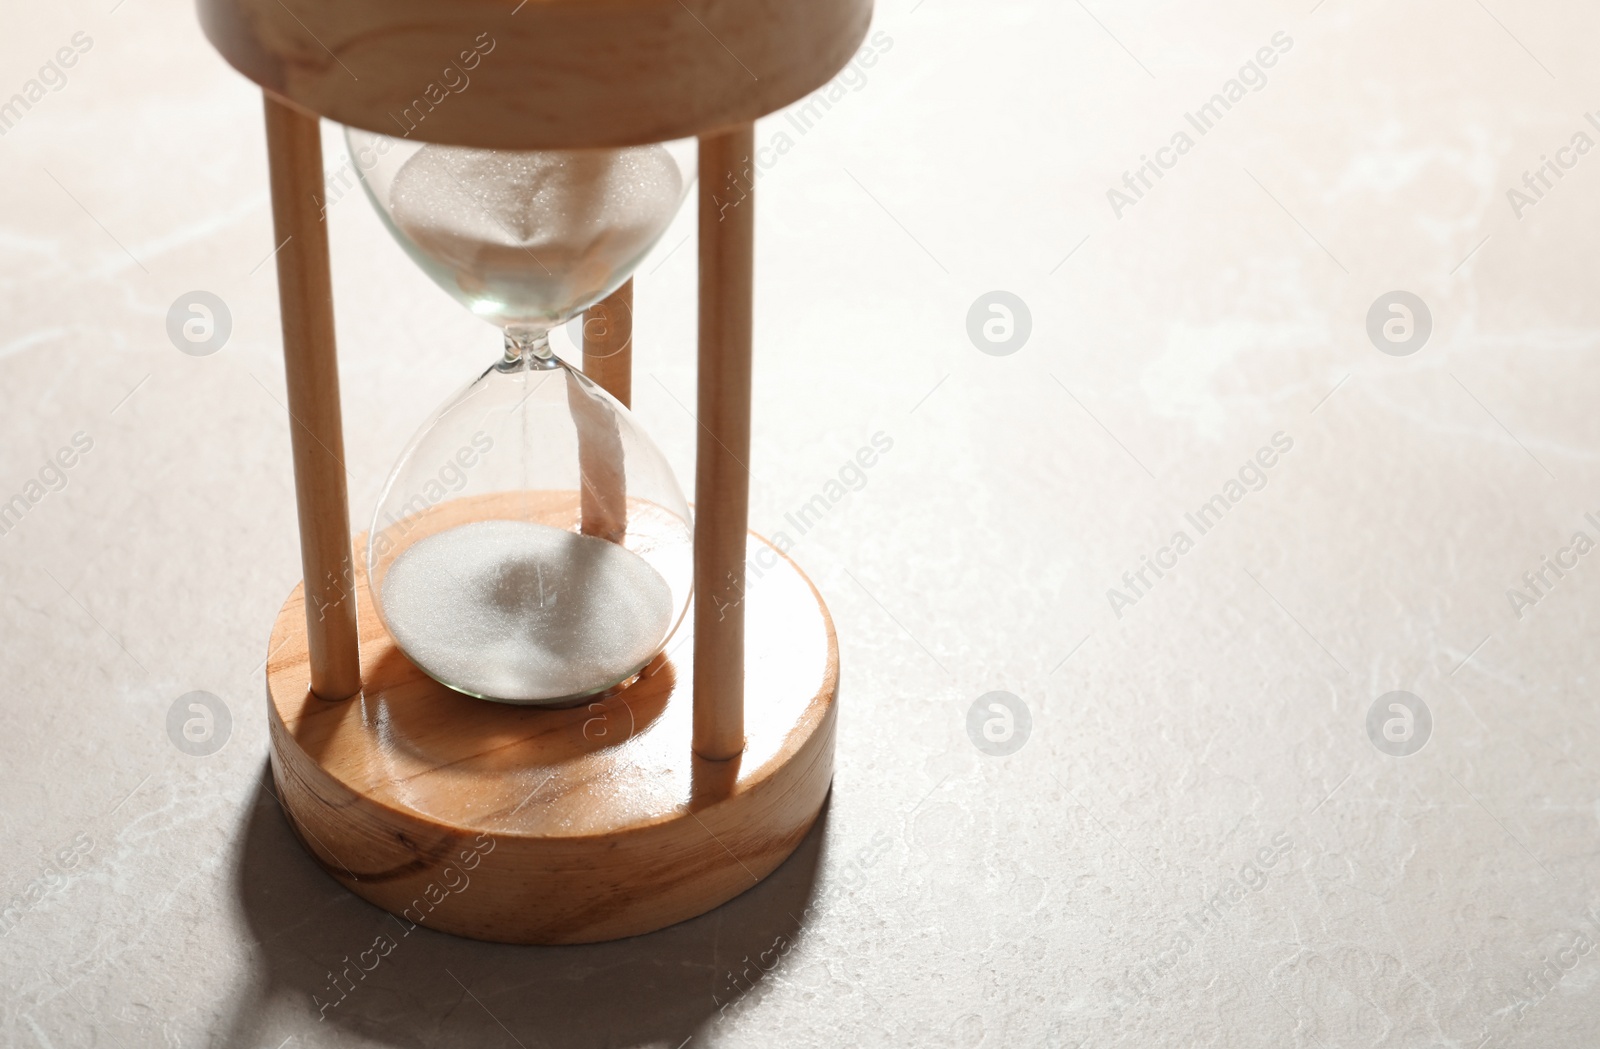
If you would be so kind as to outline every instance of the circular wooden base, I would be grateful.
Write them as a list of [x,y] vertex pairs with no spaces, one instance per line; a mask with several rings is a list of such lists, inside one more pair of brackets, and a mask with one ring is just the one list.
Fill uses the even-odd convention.
[[348,889],[408,922],[468,937],[506,942],[556,944],[608,940],[652,931],[705,912],[751,887],[789,856],[816,819],[831,783],[838,674],[837,644],[831,619],[815,589],[795,565],[759,536],[750,534],[746,593],[746,749],[731,761],[705,761],[692,753],[691,615],[663,654],[635,683],[611,696],[565,710],[516,707],[469,698],[432,681],[402,655],[374,615],[363,570],[357,588],[364,690],[352,699],[330,703],[310,694],[303,594],[298,586],[281,609],[272,634],[267,672],[273,777],[292,825],[311,856]]

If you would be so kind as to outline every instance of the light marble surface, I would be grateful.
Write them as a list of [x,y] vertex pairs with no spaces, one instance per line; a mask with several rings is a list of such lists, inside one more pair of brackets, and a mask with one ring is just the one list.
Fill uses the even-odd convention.
[[[1600,156],[1584,156],[1519,216],[1506,191],[1581,131],[1598,142],[1600,12],[1569,2],[1025,3],[890,0],[877,12],[875,56],[807,119],[763,121],[760,229],[754,525],[775,532],[880,431],[893,448],[793,546],[839,621],[844,677],[837,775],[825,823],[772,880],[712,914],[648,938],[595,947],[518,950],[415,931],[333,1007],[328,976],[395,923],[333,884],[297,849],[266,785],[262,666],[268,629],[298,569],[258,96],[211,52],[177,0],[74,1],[9,10],[0,39],[0,100],[81,32],[88,47],[0,143],[0,499],[22,492],[76,433],[93,446],[1,537],[0,894],[17,905],[0,928],[0,1044],[19,1047],[778,1046],[1588,1047],[1600,1026],[1600,724],[1592,697],[1600,553],[1560,554],[1576,531],[1600,540],[1596,413],[1600,308],[1593,293]],[[335,192],[331,215],[353,507],[363,528],[383,476],[419,420],[496,351],[495,338],[413,269],[357,194]],[[693,222],[686,211],[640,273],[637,410],[684,478],[692,470]],[[1106,195],[1281,30],[1291,43],[1264,78],[1119,218]],[[168,307],[195,288],[223,298],[233,330],[219,353],[187,357],[167,337]],[[1369,306],[1395,288],[1427,302],[1433,334],[1409,357],[1379,353],[1365,330]],[[994,288],[1027,302],[1032,335],[1008,357],[980,353],[966,333],[969,307]],[[1396,689],[1427,704],[1433,733],[1419,753],[1391,757],[1368,739],[1368,709]],[[182,753],[165,728],[175,699],[197,689],[222,697],[232,728],[210,757]],[[1009,756],[983,754],[967,732],[969,707],[992,690],[1020,697],[1032,734]],[[1293,444],[1205,535],[1186,520],[1280,432]],[[1106,594],[1148,554],[1177,564],[1126,608]],[[1519,610],[1506,593],[1556,555],[1578,563]],[[1159,554],[1179,528],[1194,541],[1180,556]]]

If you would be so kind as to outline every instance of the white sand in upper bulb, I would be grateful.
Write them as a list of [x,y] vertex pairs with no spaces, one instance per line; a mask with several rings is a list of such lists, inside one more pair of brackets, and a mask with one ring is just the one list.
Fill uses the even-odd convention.
[[531,703],[580,696],[602,690],[635,673],[657,654],[670,626],[674,603],[669,585],[644,559],[617,544],[541,524],[504,520],[469,523],[422,539],[398,556],[382,579],[381,598],[385,622],[403,652],[430,676],[464,692],[501,701]]
[[392,221],[423,251],[452,270],[463,293],[489,296],[506,302],[555,310],[599,291],[619,268],[634,262],[654,241],[674,216],[682,195],[682,176],[671,154],[658,145],[603,150],[499,151],[429,144],[410,157],[396,175],[390,194]]

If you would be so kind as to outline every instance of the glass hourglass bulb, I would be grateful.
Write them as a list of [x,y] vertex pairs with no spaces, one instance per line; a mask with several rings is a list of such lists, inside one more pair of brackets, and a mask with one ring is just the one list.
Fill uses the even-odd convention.
[[692,531],[687,503],[663,456],[622,404],[550,351],[548,331],[619,287],[669,224],[693,178],[693,143],[592,150],[516,152],[421,144],[350,129],[346,134],[369,194],[395,237],[431,277],[475,313],[504,328],[504,354],[436,412],[406,447],[380,495],[369,535],[367,565],[374,606],[399,648],[424,672],[459,691],[504,702],[559,705],[606,691],[632,679],[654,659],[685,616],[692,583]]

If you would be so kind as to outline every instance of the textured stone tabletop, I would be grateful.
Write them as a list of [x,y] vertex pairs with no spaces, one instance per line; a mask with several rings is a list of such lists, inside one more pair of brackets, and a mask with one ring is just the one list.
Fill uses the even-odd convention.
[[[1017,3],[887,0],[859,57],[829,90],[760,124],[754,528],[787,534],[838,620],[843,672],[836,780],[824,820],[774,878],[709,915],[635,941],[561,949],[491,946],[404,927],[338,887],[300,851],[269,788],[263,678],[268,629],[299,571],[259,93],[214,55],[179,0],[72,0],[8,12],[0,65],[0,1045],[23,1047],[1077,1047],[1594,1047],[1600,1033],[1600,737],[1593,639],[1600,624],[1600,301],[1594,294],[1600,216],[1600,11],[1577,2]],[[498,352],[496,335],[438,292],[393,243],[354,183],[336,129],[325,133],[352,513],[363,529],[391,462],[425,415]],[[694,221],[687,208],[639,272],[635,408],[683,479],[693,473]],[[229,322],[210,354],[168,332],[196,290],[220,299]],[[191,692],[218,696],[208,734],[181,731]]]

